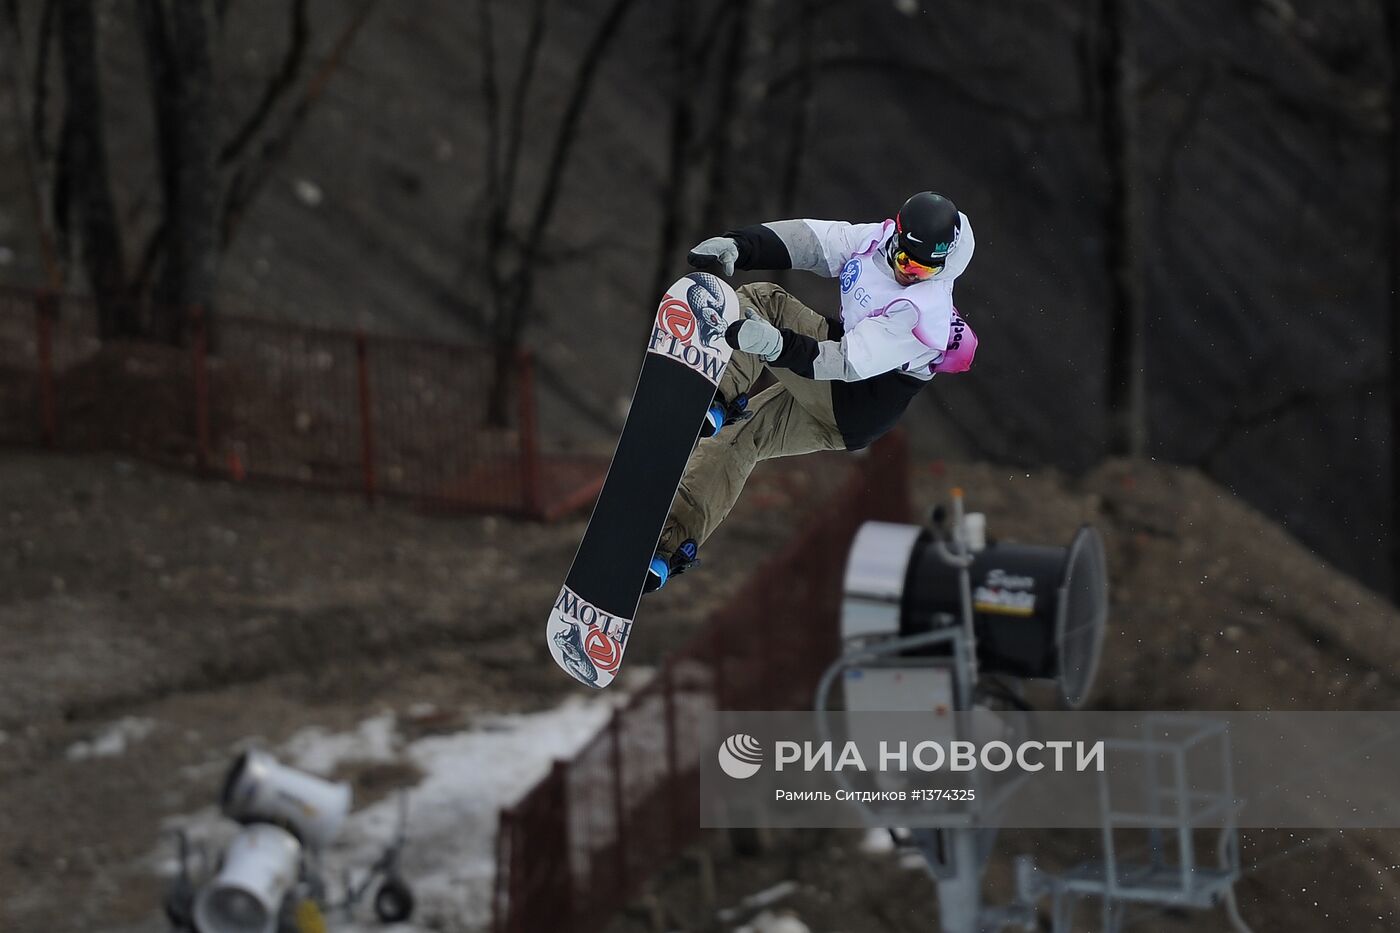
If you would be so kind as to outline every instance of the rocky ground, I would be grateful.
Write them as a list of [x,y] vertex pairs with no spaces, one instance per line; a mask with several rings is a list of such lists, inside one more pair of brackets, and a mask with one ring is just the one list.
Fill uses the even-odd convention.
[[[1387,602],[1337,572],[1260,515],[1196,472],[1152,464],[1107,463],[1083,478],[985,465],[925,462],[916,469],[914,502],[921,507],[947,500],[950,486],[963,487],[969,508],[987,513],[990,535],[1028,543],[1066,544],[1079,524],[1091,521],[1105,536],[1112,582],[1112,608],[1099,684],[1090,706],[1114,709],[1281,710],[1394,709],[1400,702],[1400,614]],[[907,933],[937,929],[933,885],[918,855],[884,846],[874,853],[861,832],[832,830],[778,833],[762,855],[740,855],[724,834],[709,832],[690,860],[673,866],[610,929],[612,933],[636,933],[659,929],[728,930],[745,920],[756,933],[781,930],[785,912],[814,930]],[[1244,831],[1240,840],[1246,876],[1237,889],[1241,914],[1254,931],[1400,930],[1400,832]],[[987,903],[1009,901],[1011,855],[1031,852],[1043,866],[1068,866],[1093,855],[1098,839],[1090,832],[1003,833],[988,869]],[[1130,920],[1131,931],[1231,930],[1224,909],[1205,913],[1140,910]],[[1075,931],[1101,930],[1096,904],[1086,903],[1077,914]],[[772,903],[743,907],[745,897],[783,891]],[[701,880],[713,871],[713,895]]]
[[[414,709],[446,710],[433,730],[464,728],[480,715],[549,709],[575,691],[547,657],[543,620],[583,530],[585,515],[550,526],[492,518],[426,516],[398,504],[367,508],[361,498],[199,480],[121,459],[64,457],[6,451],[0,458],[0,835],[0,929],[34,931],[118,929],[157,918],[162,886],[144,859],[162,840],[161,821],[214,803],[221,772],[236,750],[251,743],[274,746],[308,727],[343,731],[387,710],[406,721]],[[746,494],[746,507],[704,556],[711,581],[744,574],[745,565],[782,540],[803,497],[821,495],[845,475],[839,459],[810,458],[764,468]],[[724,596],[722,588],[677,583],[647,605],[656,636],[634,640],[628,665],[641,672]],[[339,776],[356,781],[358,804],[415,780],[414,773],[350,763]],[[125,753],[103,753],[103,739],[131,746]]]
[[[0,849],[1,929],[25,931],[158,930],[162,882],[150,869],[165,820],[210,806],[224,762],[251,742],[276,746],[314,726],[331,734],[389,712],[408,735],[466,729],[501,714],[550,709],[571,693],[538,638],[541,616],[583,530],[581,517],[550,527],[488,518],[448,518],[297,490],[206,482],[113,458],[74,458],[7,452],[0,460]],[[1081,478],[980,465],[922,462],[915,469],[916,504],[927,507],[957,483],[999,538],[1061,544],[1086,520],[1104,532],[1113,582],[1113,610],[1096,704],[1111,708],[1264,709],[1392,709],[1400,699],[1400,619],[1390,605],[1344,577],[1197,473],[1159,466],[1110,463]],[[612,931],[727,930],[787,910],[815,931],[930,930],[936,915],[930,880],[903,853],[875,850],[856,832],[778,834],[759,855],[737,855],[726,836],[714,834],[662,873],[613,925]],[[1393,832],[1329,833],[1245,832],[1241,911],[1256,931],[1378,930],[1398,927],[1400,836]],[[808,458],[765,466],[707,556],[706,580],[724,581],[787,535],[795,514],[844,475],[840,458]],[[665,591],[648,608],[655,636],[635,641],[628,660],[638,673],[685,634],[724,591],[696,584]],[[1004,835],[989,869],[988,900],[1006,899],[1012,853],[1033,851],[1044,864],[1066,863],[1094,842],[1083,834]],[[336,765],[364,805],[422,777],[409,762],[348,759]],[[1228,930],[1223,910],[1205,914],[1146,914],[1130,930]],[[744,900],[786,881],[768,905]],[[1098,928],[1087,908],[1081,929]]]

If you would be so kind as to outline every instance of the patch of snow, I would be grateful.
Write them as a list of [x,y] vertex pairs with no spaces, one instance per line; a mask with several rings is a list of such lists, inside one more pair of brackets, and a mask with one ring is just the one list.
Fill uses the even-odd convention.
[[902,853],[898,860],[898,865],[901,869],[910,870],[928,870],[928,862],[922,853],[916,851]]
[[91,739],[74,743],[67,748],[65,754],[68,760],[74,761],[117,756],[125,753],[130,744],[143,740],[155,730],[156,722],[150,718],[124,717],[106,725]]
[[874,828],[867,830],[859,845],[859,851],[868,854],[883,854],[893,852],[896,848],[894,840],[889,830],[884,828]]
[[723,922],[729,922],[744,913],[770,906],[794,894],[799,889],[796,881],[788,880],[779,883],[745,898],[737,906],[723,909],[718,912],[718,918]]
[[[542,713],[497,715],[479,720],[470,730],[450,735],[431,735],[404,745],[390,713],[373,717],[347,733],[333,733],[319,729],[304,729],[273,753],[283,762],[324,775],[346,760],[402,760],[413,763],[426,776],[408,791],[407,840],[399,866],[417,901],[411,922],[393,926],[394,933],[426,933],[446,930],[476,933],[490,928],[498,811],[518,799],[546,774],[554,760],[571,756],[604,725],[620,695],[570,699],[557,708]],[[339,837],[320,859],[332,903],[340,901],[347,872],[356,884],[397,834],[399,815],[398,795],[392,795],[350,815]],[[166,821],[165,830],[182,829],[214,858],[238,828],[212,807]],[[339,933],[381,933],[385,928],[372,917],[372,888],[350,918],[337,908],[326,913],[331,928]],[[169,878],[175,873],[174,845],[167,839],[146,861],[151,870]]]
[[290,766],[324,776],[330,775],[341,764],[348,761],[387,762],[396,759],[398,741],[395,715],[389,711],[362,722],[354,731],[342,733],[332,733],[320,727],[311,727],[297,732],[283,745],[276,756]]
[[811,933],[810,928],[791,911],[785,911],[775,914],[768,911],[764,911],[743,926],[734,928],[733,933]]

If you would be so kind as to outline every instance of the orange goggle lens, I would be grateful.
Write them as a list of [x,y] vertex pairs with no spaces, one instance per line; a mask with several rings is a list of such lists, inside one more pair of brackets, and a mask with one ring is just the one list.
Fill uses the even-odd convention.
[[903,274],[921,278],[932,276],[943,268],[943,262],[935,265],[927,265],[914,259],[903,249],[897,249],[893,255],[894,262],[898,270]]

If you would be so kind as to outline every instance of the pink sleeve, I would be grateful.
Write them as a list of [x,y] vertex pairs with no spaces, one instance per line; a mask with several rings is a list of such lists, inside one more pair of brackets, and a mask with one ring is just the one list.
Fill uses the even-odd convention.
[[971,367],[978,343],[978,339],[970,326],[966,323],[955,308],[949,331],[949,345],[945,350],[942,359],[931,368],[934,373],[955,373],[967,371]]

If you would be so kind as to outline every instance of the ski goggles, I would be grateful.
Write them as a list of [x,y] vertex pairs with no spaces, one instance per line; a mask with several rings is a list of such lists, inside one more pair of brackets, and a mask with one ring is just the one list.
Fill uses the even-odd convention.
[[891,259],[897,271],[906,276],[919,279],[931,277],[941,271],[946,263],[943,259],[935,260],[934,264],[927,264],[913,258],[903,248],[893,245],[891,252]]

